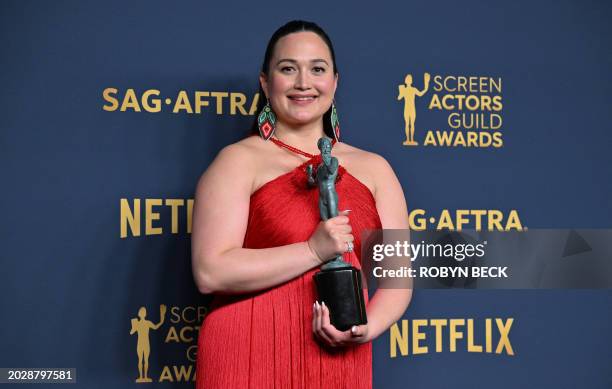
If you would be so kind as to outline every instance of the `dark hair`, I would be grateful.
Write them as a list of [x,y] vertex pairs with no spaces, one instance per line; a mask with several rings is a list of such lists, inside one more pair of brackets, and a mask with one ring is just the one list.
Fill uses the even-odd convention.
[[[275,46],[279,39],[292,33],[306,31],[314,32],[325,42],[329,49],[331,56],[334,75],[338,73],[333,46],[329,37],[322,28],[315,23],[301,20],[293,20],[282,26],[273,33],[267,45],[263,62],[260,71],[267,75],[269,74],[269,65]],[[257,116],[264,106],[266,102],[266,97],[260,84],[259,87],[259,98],[254,120],[250,131],[250,135],[259,134]],[[326,135],[333,139],[334,133],[331,123],[331,107],[323,116],[323,128]]]

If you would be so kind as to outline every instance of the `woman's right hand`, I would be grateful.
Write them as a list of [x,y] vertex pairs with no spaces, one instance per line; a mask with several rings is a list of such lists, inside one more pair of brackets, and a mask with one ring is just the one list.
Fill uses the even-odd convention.
[[353,242],[355,237],[351,234],[352,230],[350,225],[348,216],[350,210],[340,211],[338,216],[320,222],[308,241],[308,245],[315,256],[323,263],[333,259],[337,256],[347,251],[348,246],[346,242]]

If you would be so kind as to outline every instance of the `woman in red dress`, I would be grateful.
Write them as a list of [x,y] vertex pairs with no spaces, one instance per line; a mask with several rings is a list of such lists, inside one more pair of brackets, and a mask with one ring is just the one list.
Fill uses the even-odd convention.
[[[379,289],[369,302],[364,289],[368,323],[341,332],[330,323],[329,309],[316,298],[313,275],[325,261],[339,255],[360,269],[361,230],[378,228],[408,229],[407,210],[402,189],[391,167],[381,156],[358,149],[340,141],[333,102],[338,76],[333,47],[326,33],[314,23],[293,20],[276,31],[268,44],[261,73],[259,111],[272,112],[276,118],[263,116],[255,123],[253,135],[223,149],[199,180],[196,191],[192,233],[192,258],[194,278],[201,293],[216,295],[198,335],[197,388],[372,388],[372,341],[402,316],[411,298],[412,289]],[[321,161],[316,141],[324,135],[334,139],[332,154],[339,162],[336,186],[339,215],[324,221],[320,220],[317,188],[308,184],[307,165],[317,166]]]

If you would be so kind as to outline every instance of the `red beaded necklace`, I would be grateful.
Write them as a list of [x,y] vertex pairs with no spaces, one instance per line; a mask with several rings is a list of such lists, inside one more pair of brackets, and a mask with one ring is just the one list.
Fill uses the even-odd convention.
[[[314,158],[316,155],[303,151],[295,147],[289,145],[274,137],[271,137],[270,140],[272,140],[277,146],[282,147],[289,150],[290,151],[304,156],[308,158]],[[332,139],[332,147],[335,145],[336,141],[335,139]]]

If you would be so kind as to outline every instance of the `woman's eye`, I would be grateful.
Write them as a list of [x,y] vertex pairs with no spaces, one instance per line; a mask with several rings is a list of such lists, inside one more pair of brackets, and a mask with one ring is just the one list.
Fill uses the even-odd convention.
[[282,72],[286,72],[294,69],[292,68],[294,67],[284,66],[286,67],[282,67],[281,70]]
[[320,73],[325,72],[325,68],[321,67],[314,67],[313,69],[316,73]]

